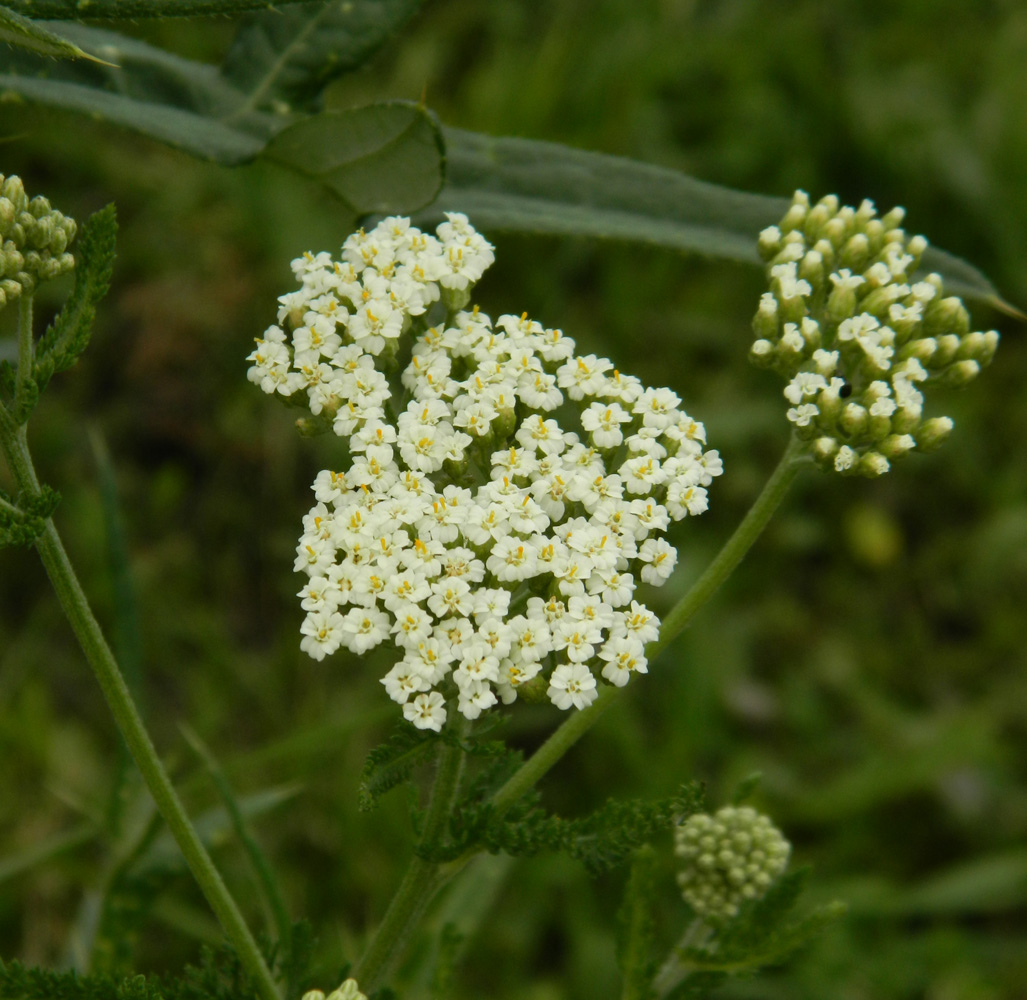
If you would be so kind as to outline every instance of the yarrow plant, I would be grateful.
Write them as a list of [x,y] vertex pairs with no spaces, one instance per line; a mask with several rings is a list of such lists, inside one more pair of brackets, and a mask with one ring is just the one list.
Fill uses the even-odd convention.
[[968,313],[958,297],[947,296],[939,274],[916,275],[928,241],[922,236],[909,237],[901,227],[905,212],[899,207],[878,218],[873,204],[866,200],[857,208],[840,205],[836,196],[827,196],[812,206],[806,193],[798,190],[782,222],[761,232],[758,246],[767,266],[770,290],[763,295],[753,323],[757,337],[750,350],[750,360],[790,379],[783,394],[790,405],[786,415],[805,451],[824,469],[874,477],[889,471],[891,462],[915,450],[927,451],[940,445],[954,427],[950,417],[923,417],[923,388],[936,384],[963,386],[993,359],[999,337],[997,331],[971,332]]
[[358,654],[392,641],[400,657],[381,682],[415,727],[440,731],[452,704],[468,720],[499,703],[546,695],[559,709],[584,708],[596,699],[598,680],[619,687],[647,669],[646,645],[657,638],[661,621],[635,594],[639,583],[661,586],[674,570],[678,553],[664,536],[670,523],[707,510],[707,486],[723,471],[718,452],[705,449],[705,428],[681,409],[679,397],[668,388],[648,388],[603,357],[577,353],[574,340],[521,314],[491,319],[470,301],[470,290],[493,260],[493,249],[462,215],[450,213],[432,236],[396,216],[347,238],[338,261],[325,253],[305,255],[292,263],[301,288],[280,298],[278,321],[257,341],[248,378],[264,390],[309,408],[313,422],[342,438],[340,468],[321,472],[312,485],[317,503],[305,518],[295,568],[310,578],[299,594],[306,613],[301,648],[318,661],[343,647]]

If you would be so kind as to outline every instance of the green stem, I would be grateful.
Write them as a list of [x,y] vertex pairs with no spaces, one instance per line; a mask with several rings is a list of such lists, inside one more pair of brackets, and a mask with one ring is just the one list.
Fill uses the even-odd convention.
[[[737,566],[759,536],[784,497],[802,465],[799,443],[793,439],[760,494],[734,532],[702,575],[663,620],[658,638],[647,645],[645,652],[648,660],[653,661],[687,626],[696,613],[711,597]],[[575,743],[596,723],[612,702],[618,689],[608,686],[601,689],[592,705],[570,715],[494,796],[492,802],[497,815],[502,814],[536,784]]]
[[[435,894],[448,879],[442,875],[440,864],[415,855],[408,868],[400,885],[370,943],[353,972],[362,992],[370,995],[380,984],[406,943],[412,931]],[[464,756],[460,747],[443,743],[419,846],[431,846],[441,839],[458,791]]]
[[[52,520],[48,519],[43,533],[36,542],[36,547],[63,609],[93,670],[120,731],[164,820],[175,839],[190,869],[263,1000],[280,1000],[277,987],[253,937],[206,849],[197,834],[159,758],[118,666],[89,605]],[[5,412],[0,417],[0,443],[19,488],[27,492],[38,492],[39,484],[27,448],[13,431],[13,423]]]
[[18,344],[18,364],[16,376],[15,400],[21,400],[25,384],[32,372],[34,359],[33,326],[33,295],[24,291],[19,301]]

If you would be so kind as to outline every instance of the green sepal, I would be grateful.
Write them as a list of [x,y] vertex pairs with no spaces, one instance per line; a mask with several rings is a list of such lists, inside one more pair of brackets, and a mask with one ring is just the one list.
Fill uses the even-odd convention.
[[110,204],[89,218],[81,230],[78,242],[79,251],[74,288],[59,314],[49,326],[38,343],[33,374],[40,391],[44,390],[53,373],[63,371],[71,367],[87,346],[91,335],[96,306],[108,290],[114,261],[117,226],[115,206]]

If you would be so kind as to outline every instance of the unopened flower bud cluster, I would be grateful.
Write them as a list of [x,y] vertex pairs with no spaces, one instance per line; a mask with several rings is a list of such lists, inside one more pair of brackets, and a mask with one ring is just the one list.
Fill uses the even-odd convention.
[[37,196],[29,199],[20,178],[14,175],[5,177],[0,173],[0,308],[18,299],[24,291],[30,294],[39,283],[56,277],[74,268],[74,259],[68,249],[76,234],[76,222],[53,208],[45,197]]
[[749,806],[721,808],[715,815],[694,814],[676,828],[675,854],[684,861],[677,878],[685,899],[699,917],[711,919],[729,919],[737,915],[742,902],[761,898],[773,882],[786,868],[791,846],[768,818]]
[[915,275],[928,242],[921,236],[908,237],[901,227],[904,211],[898,207],[880,218],[869,200],[853,210],[829,195],[812,207],[806,194],[799,190],[782,222],[761,232],[758,246],[767,266],[770,290],[763,295],[753,323],[756,338],[749,358],[759,366],[773,369],[790,381],[783,394],[790,405],[786,416],[819,466],[845,474],[880,475],[889,469],[891,461],[915,449],[927,450],[941,444],[954,426],[948,417],[924,418],[922,388],[928,384],[965,385],[992,359],[998,343],[998,332],[971,332],[969,316],[959,297],[946,297],[939,274]]
[[366,995],[360,991],[357,981],[352,978],[348,978],[341,985],[326,996],[322,990],[311,990],[303,994],[302,1000],[367,1000]]
[[381,681],[415,727],[441,730],[449,704],[470,720],[501,701],[547,696],[560,709],[584,708],[597,697],[597,677],[620,687],[648,666],[643,647],[658,636],[659,619],[634,596],[639,581],[661,586],[675,566],[677,552],[663,536],[670,522],[705,511],[708,485],[722,470],[717,451],[704,451],[705,430],[679,407],[679,399],[670,389],[649,389],[596,355],[576,355],[573,340],[524,316],[503,315],[495,323],[475,306],[467,310],[470,288],[493,260],[492,248],[461,215],[453,214],[430,236],[399,217],[348,238],[340,262],[323,253],[293,262],[302,289],[281,298],[279,321],[258,341],[248,376],[266,391],[301,400],[347,444],[349,465],[320,473],[313,486],[317,504],[305,518],[295,568],[306,573],[302,649],[319,661],[342,647],[360,655],[386,641],[397,645],[400,659]]

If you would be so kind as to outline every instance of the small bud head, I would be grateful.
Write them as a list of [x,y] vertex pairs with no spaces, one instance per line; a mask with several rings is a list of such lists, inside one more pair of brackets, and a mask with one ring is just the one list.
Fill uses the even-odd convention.
[[743,901],[761,898],[772,883],[785,869],[791,847],[770,820],[749,807],[725,807],[712,816],[701,814],[691,816],[677,828],[675,852],[683,861],[677,878],[685,899],[700,917],[715,922],[730,919],[738,914]]
[[858,469],[859,473],[869,478],[875,478],[886,473],[890,467],[888,459],[883,455],[875,451],[868,451],[862,457],[859,462]]
[[964,386],[974,379],[980,372],[980,366],[978,362],[973,360],[965,360],[954,363],[941,374],[940,380],[943,384],[953,387],[960,387]]
[[914,433],[918,449],[925,451],[931,451],[940,446],[950,435],[954,426],[952,419],[948,417],[938,417],[925,420]]

